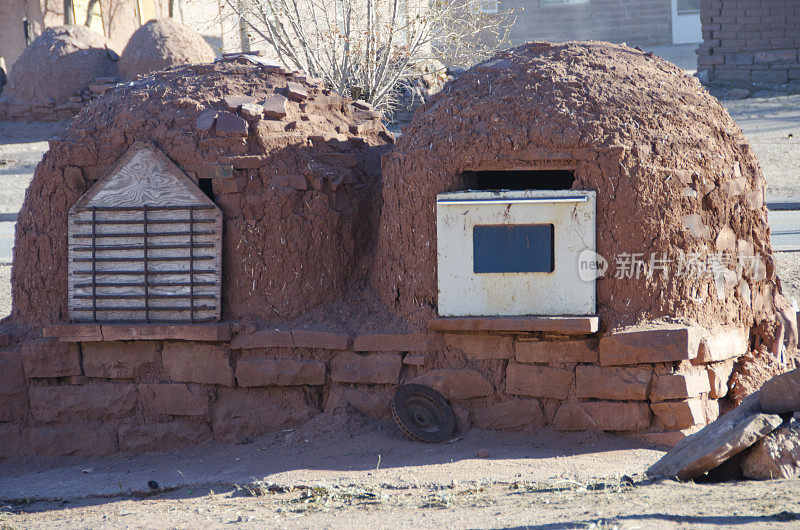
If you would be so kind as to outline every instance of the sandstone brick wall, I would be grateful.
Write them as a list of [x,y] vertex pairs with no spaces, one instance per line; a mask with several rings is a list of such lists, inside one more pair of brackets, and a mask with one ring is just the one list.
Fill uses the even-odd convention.
[[318,414],[348,404],[367,416],[390,420],[390,400],[398,384],[412,382],[428,385],[440,391],[453,405],[460,429],[515,429],[548,424],[559,430],[603,430],[636,435],[653,442],[672,444],[719,416],[718,398],[725,396],[734,359],[747,350],[749,337],[736,329],[710,334],[699,328],[671,325],[628,328],[599,338],[588,335],[568,336],[537,333],[434,333],[411,335],[349,335],[302,330],[283,331],[242,329],[229,341],[166,340],[102,341],[82,331],[73,343],[44,338],[12,346],[6,337],[0,356],[0,457],[20,454],[65,455],[94,455],[173,448],[212,439],[230,443],[300,424]]
[[792,81],[800,81],[800,3],[792,0],[701,0],[701,15],[703,42],[698,49],[698,70],[706,72],[710,83],[741,85],[752,83],[782,84]]
[[624,41],[631,45],[659,45],[671,43],[671,7],[670,0],[642,0],[634,2],[627,0],[592,0],[588,3],[563,6],[542,6],[539,0],[532,1],[522,0],[500,0],[499,9],[516,9],[516,22],[510,35],[512,44],[519,44],[526,41],[543,40],[558,42],[570,40],[602,40],[614,42]]
[[55,121],[68,119],[77,115],[84,107],[116,86],[119,78],[113,77],[101,77],[95,79],[94,83],[90,84],[88,88],[75,93],[67,102],[58,104],[52,102],[39,104],[15,103],[8,101],[0,101],[0,119],[25,119],[47,121]]

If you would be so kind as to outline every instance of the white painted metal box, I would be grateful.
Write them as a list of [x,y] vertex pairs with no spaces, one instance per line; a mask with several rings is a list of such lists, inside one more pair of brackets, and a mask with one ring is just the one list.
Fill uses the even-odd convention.
[[464,191],[440,194],[437,198],[438,308],[440,316],[561,315],[590,315],[596,312],[596,280],[583,281],[579,274],[579,256],[583,250],[595,251],[596,245],[596,194],[592,191],[560,190],[525,190],[521,191]]

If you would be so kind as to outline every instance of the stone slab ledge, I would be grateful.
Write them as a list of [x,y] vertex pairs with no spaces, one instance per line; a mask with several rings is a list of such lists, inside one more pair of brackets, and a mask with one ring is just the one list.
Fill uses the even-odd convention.
[[95,342],[133,340],[178,340],[212,342],[223,342],[231,339],[230,325],[226,323],[198,324],[105,324],[83,323],[60,323],[45,326],[43,331],[45,338],[54,338],[61,342]]

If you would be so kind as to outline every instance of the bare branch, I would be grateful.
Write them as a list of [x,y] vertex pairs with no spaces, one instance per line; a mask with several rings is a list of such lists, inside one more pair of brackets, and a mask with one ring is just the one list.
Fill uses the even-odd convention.
[[389,108],[397,85],[405,79],[428,72],[430,63],[465,66],[487,58],[506,44],[510,26],[513,22],[513,12],[491,14],[482,12],[486,0],[221,0],[242,21],[286,68],[302,70],[313,76],[323,78],[328,85],[345,95],[359,94],[378,108]]

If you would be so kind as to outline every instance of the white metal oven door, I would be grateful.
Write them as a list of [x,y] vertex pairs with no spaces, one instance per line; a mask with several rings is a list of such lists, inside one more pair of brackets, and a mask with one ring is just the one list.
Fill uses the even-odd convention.
[[595,280],[585,281],[579,277],[579,255],[584,250],[596,250],[596,192],[565,190],[554,191],[526,190],[522,191],[469,191],[440,194],[437,198],[438,308],[440,316],[567,315],[590,315],[596,312]]

